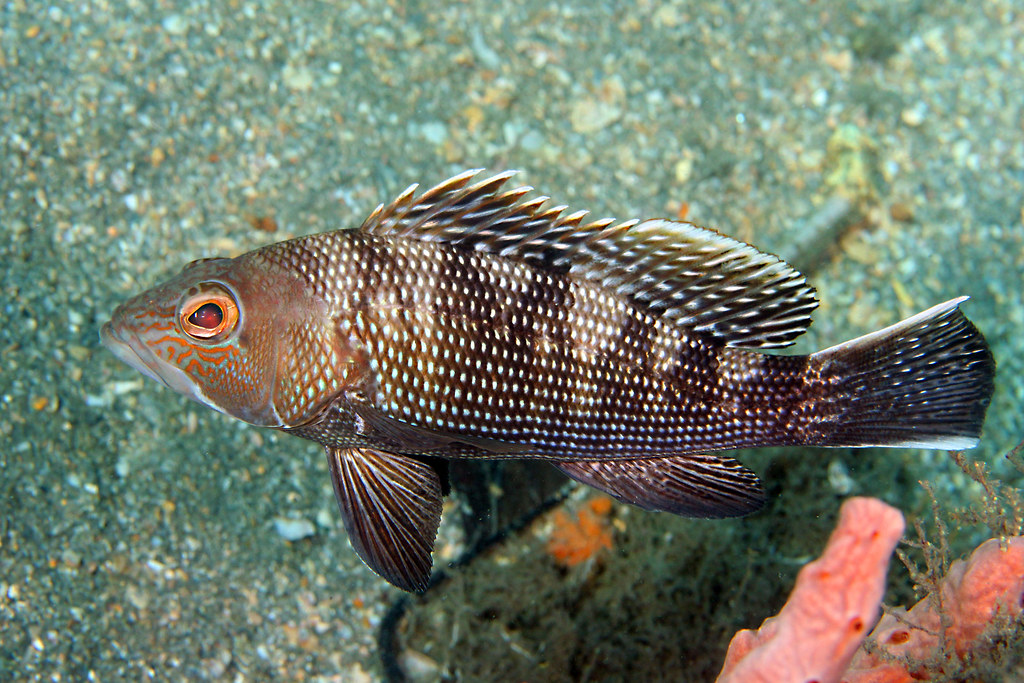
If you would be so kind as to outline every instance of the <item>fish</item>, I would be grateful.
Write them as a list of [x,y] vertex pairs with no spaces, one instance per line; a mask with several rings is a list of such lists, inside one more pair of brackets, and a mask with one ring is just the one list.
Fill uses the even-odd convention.
[[644,509],[707,519],[747,515],[766,504],[759,476],[723,451],[763,446],[896,447],[960,450],[977,445],[994,386],[995,362],[982,334],[959,310],[966,297],[955,298],[876,332],[806,355],[776,354],[806,331],[819,300],[806,278],[780,258],[716,231],[683,221],[591,219],[525,187],[509,185],[513,171],[487,176],[471,169],[422,192],[414,184],[387,205],[381,204],[360,226],[289,239],[235,257],[194,260],[175,277],[121,304],[100,331],[101,342],[120,360],[182,395],[234,418],[317,442],[324,447],[338,505],[352,546],[368,567],[397,588],[420,593],[430,585],[433,546],[440,522],[447,460],[458,458],[528,458],[548,461],[571,478]]

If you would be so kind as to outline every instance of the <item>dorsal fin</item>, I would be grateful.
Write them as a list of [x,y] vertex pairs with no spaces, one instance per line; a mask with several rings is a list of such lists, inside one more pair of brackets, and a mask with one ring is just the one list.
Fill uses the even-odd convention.
[[511,170],[473,183],[479,171],[465,171],[415,197],[417,185],[412,185],[390,204],[379,206],[359,228],[368,233],[447,243],[458,248],[495,254],[553,272],[568,274],[606,286],[645,310],[730,346],[754,348],[785,347],[806,330],[817,301],[814,291],[801,274],[779,258],[717,232],[688,223],[660,219],[615,223],[614,219],[585,220],[587,212],[566,213],[566,206],[545,207],[548,197],[527,198],[530,186],[501,190],[515,172]]

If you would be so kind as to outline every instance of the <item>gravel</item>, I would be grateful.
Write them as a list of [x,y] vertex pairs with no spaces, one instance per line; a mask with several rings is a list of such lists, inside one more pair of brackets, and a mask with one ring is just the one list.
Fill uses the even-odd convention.
[[[811,260],[822,303],[802,350],[840,342],[960,294],[972,295],[964,309],[988,337],[1001,368],[979,457],[992,461],[1019,440],[1024,400],[1024,209],[1023,14],[1017,2],[846,3],[763,2],[515,3],[293,3],[280,1],[221,3],[95,2],[40,5],[20,1],[0,7],[0,259],[4,326],[0,330],[0,680],[372,680],[382,675],[374,655],[374,631],[395,593],[359,563],[339,526],[322,455],[314,445],[231,422],[139,377],[98,346],[97,329],[118,302],[197,258],[241,253],[269,241],[357,224],[368,212],[412,182],[434,183],[465,167],[522,168],[521,180],[572,206],[618,217],[680,215],[785,255],[800,253],[792,231],[840,193],[852,193],[864,219]],[[941,457],[910,453],[907,480],[928,477],[969,502],[972,491]],[[828,144],[839,130],[858,132],[851,152],[861,175],[839,175]],[[813,472],[826,485],[827,458]],[[844,462],[856,478],[856,457]]]

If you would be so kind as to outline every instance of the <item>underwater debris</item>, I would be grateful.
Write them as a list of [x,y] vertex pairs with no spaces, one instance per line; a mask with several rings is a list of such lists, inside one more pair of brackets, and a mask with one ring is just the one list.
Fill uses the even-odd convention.
[[[980,502],[971,508],[956,511],[951,515],[954,521],[963,526],[982,524],[986,525],[994,536],[1005,537],[1024,535],[1024,501],[1020,490],[991,479],[984,464],[970,459],[963,452],[951,452],[950,455],[961,470],[984,489],[985,493]],[[1005,455],[1006,460],[1024,474],[1024,464],[1021,460],[1021,454],[1024,449],[1024,440]]]
[[572,520],[570,516],[561,510],[556,510],[553,515],[554,526],[546,547],[549,554],[561,567],[570,568],[600,556],[603,552],[612,549],[612,530],[608,520],[612,507],[611,499],[603,496],[591,499],[577,511],[576,520]]
[[845,124],[837,127],[827,142],[826,149],[826,172],[824,180],[825,186],[856,203],[870,204],[877,200],[879,194],[880,176],[878,169],[877,144],[868,134],[854,124]]

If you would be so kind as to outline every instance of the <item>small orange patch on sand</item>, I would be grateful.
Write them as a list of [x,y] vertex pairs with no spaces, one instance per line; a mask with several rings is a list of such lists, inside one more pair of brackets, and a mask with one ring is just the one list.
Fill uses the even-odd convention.
[[612,508],[611,499],[601,496],[590,500],[587,504],[579,509],[575,521],[562,510],[555,510],[553,517],[554,527],[547,544],[547,551],[561,567],[573,567],[597,556],[604,551],[612,549],[612,531],[608,518]]

